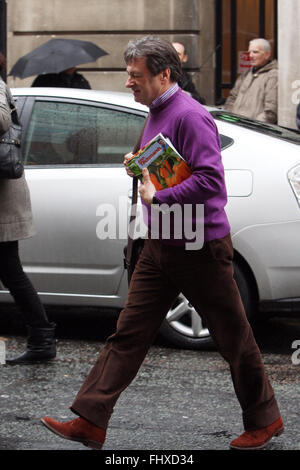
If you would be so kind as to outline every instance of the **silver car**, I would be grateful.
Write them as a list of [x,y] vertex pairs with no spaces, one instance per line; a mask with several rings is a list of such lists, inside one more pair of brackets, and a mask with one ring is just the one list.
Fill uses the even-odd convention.
[[[23,147],[26,175],[30,189],[37,236],[21,242],[21,255],[24,267],[32,280],[45,304],[53,304],[81,306],[83,311],[86,306],[95,306],[119,311],[123,307],[127,292],[127,275],[123,265],[123,250],[126,243],[129,206],[132,182],[123,169],[123,156],[132,149],[139,135],[147,114],[147,108],[135,102],[130,94],[55,88],[41,89],[35,88],[13,90],[24,130]],[[235,254],[235,275],[248,317],[256,313],[280,311],[288,312],[300,308],[300,136],[297,132],[235,116],[218,109],[210,109],[220,132],[228,195],[227,213],[230,221]],[[169,312],[160,332],[173,346],[196,349],[210,347],[212,343],[209,333],[202,321],[200,312],[196,312],[184,296],[179,296]],[[2,287],[0,301],[10,301],[10,295]]]

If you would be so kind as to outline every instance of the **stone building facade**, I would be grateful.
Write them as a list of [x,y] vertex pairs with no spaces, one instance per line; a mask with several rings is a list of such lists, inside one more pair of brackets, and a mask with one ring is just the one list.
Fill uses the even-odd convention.
[[[210,103],[214,101],[214,68],[213,53],[199,73],[200,65],[210,46],[213,48],[214,40],[214,0],[54,0],[42,1],[38,0],[7,0],[7,48],[8,72],[16,60],[20,57],[53,37],[70,38],[93,41],[109,53],[95,62],[79,67],[94,89],[124,90],[126,75],[123,54],[124,49],[129,40],[149,34],[164,36],[173,41],[183,42],[188,50],[189,60],[186,65],[192,74],[197,87]],[[8,85],[13,86],[27,86],[31,84],[34,76],[22,80],[8,76]]]
[[[189,57],[186,67],[191,72],[194,81],[201,95],[205,97],[208,104],[216,104],[216,54],[214,54],[218,25],[218,6],[223,5],[223,9],[232,5],[238,5],[242,14],[245,0],[88,0],[6,0],[7,8],[7,33],[6,38],[7,68],[8,72],[17,59],[53,37],[73,38],[93,41],[110,54],[92,63],[78,67],[94,89],[123,91],[126,78],[126,73],[123,58],[123,51],[130,39],[150,34],[164,36],[173,41],[185,43]],[[300,64],[299,55],[300,33],[299,25],[300,17],[300,0],[265,0],[265,4],[277,9],[276,21],[277,49],[279,65],[279,123],[289,127],[296,127],[295,122],[296,105],[300,100]],[[8,76],[7,81],[11,87],[30,86],[35,77],[30,77],[22,80]],[[261,1],[254,4],[262,5]]]

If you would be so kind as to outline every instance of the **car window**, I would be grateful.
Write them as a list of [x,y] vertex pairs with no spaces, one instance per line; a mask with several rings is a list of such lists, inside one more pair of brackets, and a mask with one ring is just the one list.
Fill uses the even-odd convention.
[[36,101],[33,110],[25,138],[24,153],[24,165],[61,165],[122,164],[124,155],[130,151],[138,139],[146,117],[119,110],[77,103],[46,101]]

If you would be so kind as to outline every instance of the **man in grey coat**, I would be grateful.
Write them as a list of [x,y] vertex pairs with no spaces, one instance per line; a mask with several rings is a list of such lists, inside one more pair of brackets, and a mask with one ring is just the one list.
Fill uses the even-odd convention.
[[257,120],[269,123],[277,123],[278,91],[278,68],[276,60],[271,60],[271,45],[266,39],[259,38],[250,41],[248,50],[252,67],[238,78],[225,103],[225,109],[234,113],[248,117]]

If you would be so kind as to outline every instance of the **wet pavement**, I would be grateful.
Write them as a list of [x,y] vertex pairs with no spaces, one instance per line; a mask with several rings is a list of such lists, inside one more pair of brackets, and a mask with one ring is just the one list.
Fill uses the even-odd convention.
[[[167,451],[227,450],[230,441],[243,432],[240,409],[234,393],[228,367],[216,351],[192,351],[173,349],[158,340],[150,350],[136,378],[119,399],[110,423],[103,451],[132,451],[136,450]],[[16,366],[0,365],[0,450],[89,450],[80,444],[60,439],[41,425],[40,418],[46,415],[64,421],[74,417],[69,408],[75,395],[96,359],[106,337],[114,329],[114,321],[106,318],[61,316],[57,318],[58,355],[56,359],[46,364]],[[262,352],[267,372],[274,387],[285,424],[285,433],[270,443],[268,450],[300,450],[300,361],[296,351],[291,344],[298,339],[300,349],[300,319],[273,319],[254,327],[255,334]],[[23,351],[26,339],[22,331],[15,327],[3,328],[0,335],[6,339],[6,353],[12,355]]]

